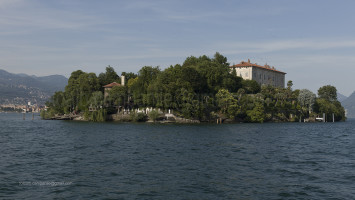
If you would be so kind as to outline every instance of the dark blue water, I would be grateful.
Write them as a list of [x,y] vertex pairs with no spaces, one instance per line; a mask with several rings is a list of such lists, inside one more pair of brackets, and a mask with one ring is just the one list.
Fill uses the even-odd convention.
[[0,199],[211,199],[355,199],[355,120],[339,123],[281,123],[216,125],[212,124],[195,125],[112,123],[98,123],[58,121],[43,121],[37,116],[31,121],[32,115],[27,113],[26,121],[22,119],[22,114],[10,114],[0,113]]

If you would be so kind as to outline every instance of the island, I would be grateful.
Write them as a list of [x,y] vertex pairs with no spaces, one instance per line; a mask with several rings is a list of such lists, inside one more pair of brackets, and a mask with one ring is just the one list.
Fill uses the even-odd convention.
[[91,121],[135,121],[191,123],[209,122],[213,123],[254,122],[258,123],[269,122],[309,122],[318,120],[327,121],[342,121],[346,120],[344,108],[337,99],[337,89],[329,84],[318,89],[318,95],[307,89],[292,89],[293,82],[289,81],[285,84],[285,72],[280,71],[268,65],[259,65],[248,60],[232,66],[227,62],[227,58],[217,52],[213,58],[204,55],[199,57],[190,56],[181,64],[172,65],[162,71],[159,67],[144,66],[137,73],[123,72],[120,77],[111,66],[107,67],[105,72],[98,75],[94,73],[87,73],[80,70],[72,72],[64,91],[57,91],[46,104],[46,109],[41,112],[41,118],[46,119],[80,120]]

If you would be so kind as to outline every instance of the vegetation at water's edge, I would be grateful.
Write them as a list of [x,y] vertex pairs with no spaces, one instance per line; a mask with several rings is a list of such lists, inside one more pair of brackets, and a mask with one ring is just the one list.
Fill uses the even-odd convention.
[[[138,73],[122,73],[126,78],[126,85],[113,87],[108,96],[104,98],[104,90],[103,86],[112,82],[120,82],[120,78],[112,67],[108,66],[105,73],[100,73],[98,77],[93,73],[87,73],[80,70],[73,71],[64,92],[60,91],[55,93],[47,104],[49,108],[42,116],[44,118],[71,113],[84,113],[85,119],[93,121],[105,121],[106,115],[116,113],[118,108],[143,108],[148,107],[159,108],[163,110],[172,109],[175,115],[190,119],[197,119],[203,121],[214,121],[218,118],[230,119],[235,121],[252,122],[279,121],[298,121],[301,116],[301,119],[318,116],[322,117],[323,113],[327,113],[327,119],[332,119],[333,112],[337,121],[345,120],[345,111],[337,99],[336,88],[329,85],[321,87],[318,91],[318,97],[308,89],[292,90],[292,81],[287,82],[287,88],[279,88],[266,85],[260,86],[256,81],[244,80],[236,75],[235,71],[231,72],[226,58],[217,52],[212,59],[206,56],[196,57],[192,56],[187,58],[182,65],[177,64],[163,70],[158,67],[145,66],[140,69]],[[131,121],[144,121],[148,117],[141,114],[131,114]],[[148,116],[154,120],[158,117],[155,112]],[[89,107],[94,109],[96,111],[89,111]]]
[[1,107],[0,105],[0,111],[3,112],[21,112],[24,111],[20,108],[5,107]]

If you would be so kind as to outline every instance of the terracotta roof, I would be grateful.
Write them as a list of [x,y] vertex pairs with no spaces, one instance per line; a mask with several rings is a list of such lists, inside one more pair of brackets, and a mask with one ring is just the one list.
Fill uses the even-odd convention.
[[121,86],[121,84],[114,82],[111,83],[104,86],[102,87],[107,88],[111,88],[115,86]]
[[241,63],[231,66],[230,67],[230,68],[241,67],[256,67],[261,68],[267,70],[269,70],[281,73],[286,74],[285,72],[279,71],[275,69],[275,68],[268,65],[267,64],[263,66],[252,63],[251,64],[249,59],[248,58],[248,62],[242,61]]

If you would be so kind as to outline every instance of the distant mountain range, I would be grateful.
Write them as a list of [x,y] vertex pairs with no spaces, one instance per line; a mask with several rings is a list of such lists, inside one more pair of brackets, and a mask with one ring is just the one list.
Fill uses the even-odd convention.
[[347,117],[350,118],[355,118],[355,90],[351,95],[342,101],[341,102],[341,103],[346,110],[347,114]]
[[43,105],[56,91],[60,91],[64,90],[65,86],[67,85],[68,79],[61,75],[53,75],[40,77],[27,75],[28,74],[16,74],[10,73],[4,70],[0,69],[0,104],[27,104],[29,101],[33,104],[38,104]]
[[348,97],[340,93],[337,93],[338,101],[342,102],[343,101],[348,98]]

